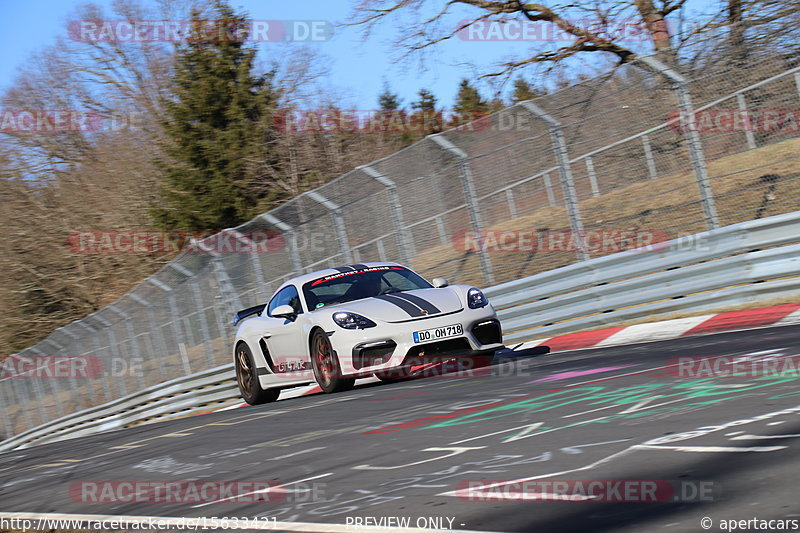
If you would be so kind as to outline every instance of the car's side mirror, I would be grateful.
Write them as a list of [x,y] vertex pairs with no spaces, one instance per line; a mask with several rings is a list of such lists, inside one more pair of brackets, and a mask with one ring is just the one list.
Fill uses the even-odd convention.
[[294,309],[288,304],[284,304],[277,307],[272,311],[271,315],[272,317],[283,318],[293,321],[296,317],[296,313]]
[[432,285],[436,288],[440,288],[447,287],[449,284],[448,280],[444,278],[434,278],[432,281]]

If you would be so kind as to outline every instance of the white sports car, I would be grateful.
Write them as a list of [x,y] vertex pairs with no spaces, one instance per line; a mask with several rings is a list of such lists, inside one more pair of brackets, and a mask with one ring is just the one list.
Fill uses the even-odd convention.
[[503,348],[501,327],[494,310],[481,290],[467,285],[448,286],[446,279],[437,278],[430,283],[411,270],[395,263],[368,263],[349,265],[315,272],[290,279],[277,290],[268,303],[240,311],[234,319],[234,326],[238,325],[233,348],[237,380],[243,399],[252,405],[276,400],[281,389],[317,381],[323,391],[330,393],[350,389],[356,378],[372,375],[388,380],[404,377],[413,365],[444,359],[486,357]]

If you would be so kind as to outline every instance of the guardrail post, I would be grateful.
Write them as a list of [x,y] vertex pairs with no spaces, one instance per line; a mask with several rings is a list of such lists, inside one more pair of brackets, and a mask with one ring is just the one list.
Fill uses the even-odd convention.
[[[709,181],[701,139],[696,126],[696,115],[687,86],[688,82],[682,75],[650,56],[642,56],[640,61],[672,82],[678,98],[682,124],[687,131],[686,136],[689,147],[690,155],[698,186],[706,223],[709,229],[715,229],[719,227],[718,217],[714,198]],[[684,123],[684,118],[688,120],[688,124]]]
[[744,132],[746,138],[747,144],[749,149],[753,149],[757,148],[757,144],[751,127],[751,123],[750,119],[748,115],[748,110],[745,97],[743,93],[737,93],[737,102],[739,109],[744,115],[747,119],[747,124],[745,125]]
[[[133,351],[134,358],[138,360],[143,366],[144,360],[143,354],[140,349],[133,326],[130,315],[122,311],[112,304],[107,306],[108,309],[122,318],[125,324],[126,332]],[[147,387],[144,376],[144,369],[141,367],[141,371],[138,375],[139,386],[143,389]],[[127,365],[130,367],[125,371],[129,370],[132,365]]]
[[546,123],[550,131],[553,149],[559,171],[571,228],[576,237],[575,241],[579,244],[576,253],[580,262],[589,258],[583,238],[584,234],[576,190],[569,160],[566,142],[563,135],[561,123],[536,105],[533,101],[528,100],[519,103],[534,115]]
[[408,229],[405,224],[402,209],[402,205],[397,191],[395,182],[370,166],[365,165],[356,168],[362,171],[367,175],[377,181],[386,188],[387,193],[395,227],[398,237],[398,242],[402,257],[403,262],[407,265],[411,266],[415,252],[412,238],[408,235]]
[[[454,144],[446,137],[442,134],[435,134],[427,136],[441,148],[453,155],[458,159],[460,167],[460,172],[469,214],[473,228],[478,234],[478,242],[483,242],[482,229],[483,231],[481,214],[477,199],[477,194],[475,190],[473,177],[468,160],[468,154]],[[494,277],[492,265],[487,252],[481,249],[478,253],[485,284],[490,285],[494,284]]]
[[642,138],[643,149],[650,179],[654,179],[658,177],[654,158],[651,146],[648,135],[643,135]]
[[347,264],[352,263],[353,261],[346,230],[343,218],[340,209],[338,205],[319,193],[313,190],[305,193],[304,194],[327,209],[331,214],[334,226],[336,231],[344,261]]
[[288,239],[287,246],[289,246],[290,257],[294,271],[293,274],[298,275],[304,272],[303,265],[299,254],[299,250],[297,242],[297,236],[294,228],[285,222],[268,212],[258,216],[273,226],[286,235],[288,235]]

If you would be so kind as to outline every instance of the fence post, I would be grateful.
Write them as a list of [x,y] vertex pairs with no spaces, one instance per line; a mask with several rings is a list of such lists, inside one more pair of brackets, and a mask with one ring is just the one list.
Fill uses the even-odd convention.
[[527,110],[547,124],[550,131],[553,148],[560,175],[571,228],[576,237],[575,242],[579,243],[576,253],[579,260],[583,261],[589,258],[583,238],[584,233],[573,176],[571,170],[566,143],[563,135],[561,123],[536,105],[532,100],[520,102]]
[[[718,217],[714,197],[710,185],[700,136],[696,126],[696,116],[687,87],[688,82],[682,75],[650,56],[640,57],[641,62],[659,73],[672,82],[678,97],[681,114],[681,122],[687,130],[686,135],[689,146],[690,155],[695,174],[705,218],[708,229],[715,229],[719,227]],[[684,124],[684,117],[688,118],[688,124]]]
[[[441,148],[453,155],[459,160],[460,172],[468,209],[473,229],[479,234],[479,242],[483,241],[481,234],[483,229],[480,208],[478,204],[473,178],[468,160],[468,154],[454,144],[442,134],[435,134],[427,136]],[[486,285],[492,285],[495,283],[492,265],[487,252],[481,249],[478,254],[484,279]]]
[[[226,269],[223,261],[219,253],[209,248],[200,240],[191,240],[192,246],[211,257],[212,265],[225,308],[228,316],[231,317],[239,310],[243,308],[243,305]],[[220,333],[224,332],[228,323],[226,320],[220,322]]]
[[[210,334],[208,322],[202,300],[202,295],[195,274],[184,267],[172,261],[168,266],[185,276],[191,292],[195,304],[200,326],[207,363],[210,367],[214,367],[214,359],[213,352],[210,345]],[[174,307],[174,300],[170,302]],[[169,296],[174,296],[171,292]]]
[[554,207],[558,205],[557,204],[554,193],[552,183],[549,172],[544,172],[543,179],[545,186],[548,199],[549,205]]
[[[62,333],[70,338],[73,344],[77,343],[79,336],[69,330],[69,326],[64,326],[66,327],[58,328]],[[59,417],[64,416],[63,407],[61,403],[62,402],[54,401],[55,407]],[[53,380],[53,390],[56,391],[56,399],[58,396],[58,390],[57,386],[58,380]],[[94,358],[96,356],[99,360],[99,356],[95,354]]]
[[[144,367],[143,369],[144,358],[137,341],[135,331],[134,331],[130,315],[122,311],[114,305],[112,304],[107,306],[108,309],[122,318],[125,324],[126,332],[133,351],[134,358],[138,360],[142,366],[140,367],[141,371],[138,376],[139,385],[142,390],[147,387],[144,375]],[[126,371],[130,370],[132,365],[129,364]]]
[[[12,385],[14,389],[14,395],[18,403],[17,404],[26,425],[25,430],[35,427],[30,416],[30,410],[26,407],[31,404],[28,398],[20,379],[11,379]],[[37,399],[33,399],[34,402]]]
[[592,158],[587,156],[585,159],[585,163],[590,184],[592,190],[592,194],[595,198],[600,195],[600,193]]
[[[34,395],[37,397],[36,402],[40,417],[42,419],[42,423],[46,423],[47,419],[41,399],[44,397],[44,389],[41,382],[42,378],[34,375],[28,379],[34,383],[32,383],[34,391]],[[47,341],[56,346],[59,352],[64,356],[64,351],[63,346],[58,345],[54,341],[47,339],[43,341]],[[30,349],[37,352],[40,357],[48,357],[34,346]]]
[[506,201],[509,208],[509,213],[511,218],[513,219],[517,218],[517,211],[516,204],[513,192],[511,188],[505,190]]
[[740,111],[747,117],[748,117],[747,124],[744,129],[744,131],[747,143],[749,149],[753,149],[757,148],[757,144],[751,126],[750,128],[751,122],[748,116],[748,110],[745,97],[743,93],[737,93],[737,103]]
[[161,354],[153,354],[158,367],[159,374],[162,379],[166,379],[165,370],[163,363],[163,359],[167,354],[167,348],[163,333],[159,325],[157,324],[152,306],[147,300],[133,293],[129,293],[125,295],[132,299],[144,308],[148,317],[149,329],[153,336],[156,337],[158,346],[156,348],[161,351]]
[[[23,402],[15,401],[11,389],[11,382],[15,378],[7,377],[0,381],[0,390],[3,394],[4,405],[10,406],[16,404],[19,406],[24,405]],[[5,428],[5,433],[0,441],[5,440],[15,435],[13,426],[8,409],[4,408],[0,412],[2,412],[3,423]]]
[[343,218],[339,206],[324,196],[317,192],[312,190],[302,194],[307,196],[327,209],[331,214],[345,264],[349,264],[353,262],[351,251],[349,247],[349,242]]
[[402,205],[397,191],[395,182],[367,164],[356,168],[386,187],[388,197],[393,216],[394,224],[398,234],[398,240],[404,264],[411,266],[415,252],[412,238],[408,235],[408,230],[405,225],[402,209]]
[[180,357],[185,375],[191,374],[191,368],[188,359],[184,357],[180,353],[180,345],[186,343],[186,337],[182,330],[178,321],[181,316],[180,312],[177,307],[171,287],[157,279],[150,277],[145,280],[167,294],[168,303],[172,320],[171,322],[176,341],[175,352]]
[[798,96],[800,99],[800,72],[796,72],[794,75],[795,83],[797,90]]
[[289,246],[292,265],[294,270],[293,274],[298,275],[304,272],[303,265],[299,253],[297,242],[297,237],[293,227],[289,225],[275,216],[268,212],[258,216],[285,234],[289,237],[287,245]]
[[83,319],[77,323],[82,327],[91,335],[97,356],[103,360],[103,377],[102,381],[103,389],[107,401],[113,400],[109,379],[110,379],[109,371],[107,367],[106,361],[100,354],[102,353],[99,339],[98,337],[99,333],[94,327],[88,324],[87,325]]
[[648,135],[643,135],[642,138],[643,149],[650,179],[654,179],[658,177],[654,158],[651,146]]
[[[260,253],[257,248],[258,244],[251,238],[243,234],[237,230],[233,229],[234,230],[225,230],[231,232],[235,239],[246,244],[249,244],[251,261],[257,285],[257,294],[261,301],[266,301],[269,295],[266,290],[266,283],[260,259]],[[235,313],[238,309],[234,311]]]
[[[105,328],[109,342],[109,349],[113,358],[112,360],[122,360],[119,350],[119,346],[111,323],[94,313],[94,314],[88,316],[101,323],[100,324]],[[123,375],[117,380],[120,391],[119,395],[114,396],[112,390],[112,397],[118,398],[127,394],[127,388]]]

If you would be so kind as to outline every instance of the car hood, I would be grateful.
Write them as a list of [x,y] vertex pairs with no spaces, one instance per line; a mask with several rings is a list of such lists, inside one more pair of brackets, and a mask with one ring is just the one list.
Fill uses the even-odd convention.
[[395,293],[357,300],[326,308],[332,310],[350,311],[364,316],[371,319],[387,322],[405,322],[410,320],[427,318],[460,311],[464,308],[460,297],[456,291],[450,288],[429,288]]

